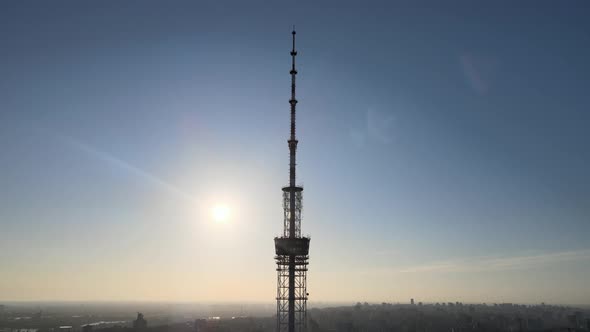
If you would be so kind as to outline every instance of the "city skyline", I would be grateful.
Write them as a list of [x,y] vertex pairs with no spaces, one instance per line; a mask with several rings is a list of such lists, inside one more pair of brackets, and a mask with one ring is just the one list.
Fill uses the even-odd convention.
[[281,187],[288,185],[286,142],[288,132],[291,30],[295,23],[298,37],[298,135],[302,140],[297,162],[299,180],[305,188],[303,237],[312,234],[308,283],[311,302],[404,302],[412,298],[426,302],[590,304],[590,242],[589,122],[587,89],[590,75],[587,17],[590,7],[580,0],[561,5],[546,1],[475,3],[467,2],[417,4],[378,2],[365,6],[351,2],[275,4],[207,3],[131,1],[120,4],[65,1],[58,3],[5,2],[0,7],[1,72],[0,87],[0,301],[19,300],[221,302],[247,301],[271,303],[277,294],[272,238],[283,232]]

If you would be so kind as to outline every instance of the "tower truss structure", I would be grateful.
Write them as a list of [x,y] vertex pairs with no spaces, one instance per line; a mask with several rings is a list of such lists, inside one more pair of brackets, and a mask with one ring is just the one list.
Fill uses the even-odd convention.
[[277,332],[305,332],[307,327],[307,276],[310,238],[301,235],[302,187],[296,184],[296,152],[298,141],[296,137],[296,106],[297,102],[295,91],[297,71],[295,65],[295,58],[297,54],[295,47],[295,40],[296,32],[292,30],[292,41],[293,45],[291,53],[292,60],[291,75],[291,90],[290,109],[291,119],[290,136],[288,142],[290,155],[289,174],[289,185],[282,188],[284,216],[283,233],[274,239],[275,245],[275,259],[277,266]]

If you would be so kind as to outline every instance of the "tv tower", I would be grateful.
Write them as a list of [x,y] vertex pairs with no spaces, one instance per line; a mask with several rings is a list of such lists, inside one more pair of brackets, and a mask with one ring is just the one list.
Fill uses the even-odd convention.
[[305,332],[307,324],[306,314],[307,310],[306,304],[308,296],[306,287],[307,282],[306,278],[310,238],[301,236],[302,187],[296,185],[296,152],[298,141],[296,137],[296,105],[295,84],[297,71],[295,67],[295,58],[297,54],[295,47],[295,38],[296,32],[292,30],[292,41],[293,45],[291,53],[292,60],[291,75],[291,86],[290,113],[291,117],[290,136],[288,142],[290,155],[289,172],[289,185],[283,188],[284,228],[282,236],[274,238],[277,268],[277,332]]

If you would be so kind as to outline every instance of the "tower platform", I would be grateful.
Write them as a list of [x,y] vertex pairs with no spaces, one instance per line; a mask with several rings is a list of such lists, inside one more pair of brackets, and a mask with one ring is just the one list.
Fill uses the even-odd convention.
[[309,254],[309,250],[310,238],[305,237],[297,238],[293,238],[277,237],[274,239],[275,243],[275,250],[276,254],[281,256],[285,255],[306,256]]

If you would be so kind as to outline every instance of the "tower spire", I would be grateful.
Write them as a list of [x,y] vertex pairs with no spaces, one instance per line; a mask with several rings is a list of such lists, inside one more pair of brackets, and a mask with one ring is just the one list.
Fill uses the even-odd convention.
[[297,102],[296,95],[296,79],[297,71],[295,65],[295,60],[297,53],[295,46],[295,42],[296,32],[293,26],[292,35],[292,49],[291,53],[292,61],[292,65],[290,73],[291,75],[291,97],[290,101],[291,120],[289,145],[290,155],[290,186],[296,186],[296,173],[295,169],[296,161],[296,150],[298,142],[296,138],[296,106]]

